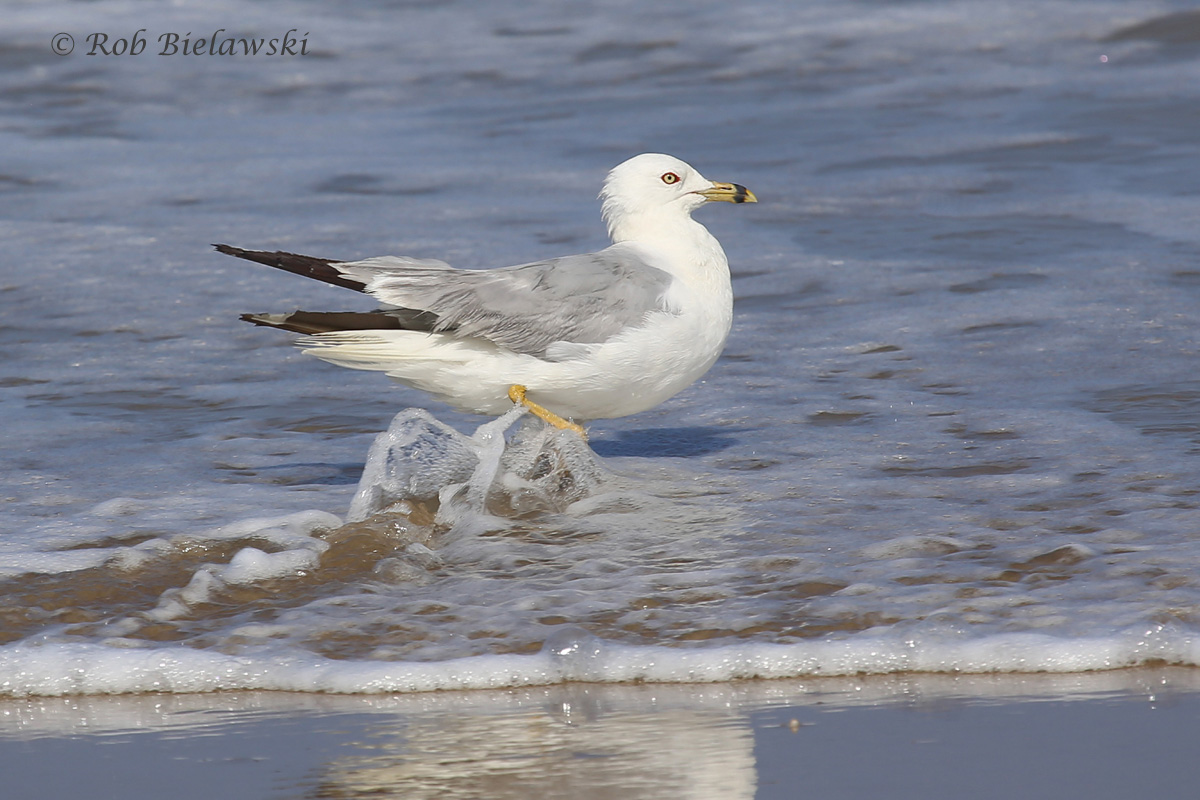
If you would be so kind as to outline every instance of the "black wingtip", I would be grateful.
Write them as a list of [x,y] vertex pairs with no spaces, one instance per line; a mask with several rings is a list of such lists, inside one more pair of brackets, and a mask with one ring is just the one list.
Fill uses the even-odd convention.
[[366,312],[312,312],[300,310],[284,314],[242,314],[239,319],[254,324],[304,334],[312,334],[347,331],[394,330],[398,329],[431,332],[438,319],[433,314],[405,309],[391,309]]
[[216,251],[228,255],[252,261],[334,285],[358,291],[364,291],[366,283],[347,277],[332,266],[337,261],[281,251],[263,251],[247,250],[224,244],[212,244]]

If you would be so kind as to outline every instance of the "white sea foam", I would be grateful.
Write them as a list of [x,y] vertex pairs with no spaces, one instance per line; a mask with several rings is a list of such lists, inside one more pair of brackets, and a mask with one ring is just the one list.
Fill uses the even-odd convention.
[[960,641],[925,641],[884,634],[782,645],[758,644],[694,649],[606,645],[587,635],[561,637],[538,654],[477,656],[438,662],[341,661],[299,652],[236,656],[184,647],[136,647],[94,644],[17,644],[0,647],[0,693],[12,696],[163,692],[185,693],[236,690],[269,690],[366,694],[549,685],[570,681],[601,682],[706,683],[736,680],[907,673],[968,674],[1000,673],[1065,673],[1120,669],[1152,664],[1200,666],[1200,636],[1160,629],[1126,632],[1105,638],[1067,639],[1037,634],[1004,634]]

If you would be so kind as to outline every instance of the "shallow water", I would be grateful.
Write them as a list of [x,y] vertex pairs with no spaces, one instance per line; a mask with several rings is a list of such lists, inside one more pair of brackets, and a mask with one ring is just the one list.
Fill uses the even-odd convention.
[[267,692],[8,698],[0,702],[0,762],[10,800],[74,794],[84,773],[92,795],[129,798],[297,798],[573,797],[594,800],[633,795],[748,800],[782,800],[806,793],[835,799],[881,793],[900,798],[957,797],[965,790],[980,798],[1073,796],[1107,800],[1145,794],[1185,796],[1195,779],[1189,756],[1198,706],[1196,671],[1166,668],[1071,675],[887,676],[746,682],[698,686],[581,684],[472,692],[436,692],[389,696]]
[[[10,694],[271,688],[358,692],[551,683],[566,679],[684,681],[901,671],[1075,671],[1157,663],[1200,664],[1200,544],[1196,543],[1200,385],[1193,376],[1200,237],[1196,232],[1196,15],[1173,3],[694,3],[685,16],[621,1],[568,10],[555,4],[351,4],[334,15],[317,3],[283,2],[164,8],[114,2],[59,4],[8,2],[0,49],[0,222],[7,248],[0,270],[0,399],[5,417],[0,540],[0,688]],[[723,242],[734,270],[736,323],[724,356],[702,382],[654,411],[592,426],[590,451],[561,440],[550,451],[571,461],[568,484],[529,490],[504,469],[485,506],[449,495],[379,517],[346,523],[371,442],[405,406],[423,406],[467,435],[484,421],[456,414],[373,374],[344,371],[300,356],[283,335],[237,323],[239,312],[365,307],[359,297],[212,254],[209,242],[348,258],[390,253],[443,258],[461,267],[508,264],[604,246],[595,193],[611,165],[648,149],[683,156],[710,177],[749,185],[760,205],[703,209],[698,215]],[[86,56],[86,32],[206,32],[224,27],[239,36],[308,32],[309,56],[281,58]],[[60,58],[48,46],[55,31],[73,32],[78,49]]]

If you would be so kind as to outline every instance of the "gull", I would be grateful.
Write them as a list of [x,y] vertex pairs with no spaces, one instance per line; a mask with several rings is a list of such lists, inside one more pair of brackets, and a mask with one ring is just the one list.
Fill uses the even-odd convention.
[[498,417],[519,403],[556,428],[572,430],[586,438],[583,422],[632,415],[657,406],[695,382],[719,357],[731,327],[733,297],[727,258],[719,242],[690,214],[708,201],[757,202],[756,196],[742,185],[709,181],[685,162],[664,154],[639,154],[609,172],[601,190],[602,214],[613,245],[600,251],[493,269],[457,269],[442,261],[394,256],[338,261],[279,251],[251,251],[217,243],[217,251],[368,294],[383,306],[370,312],[308,312],[244,314],[242,320],[305,335],[303,352],[343,367],[381,371],[400,383],[428,393],[461,411]]

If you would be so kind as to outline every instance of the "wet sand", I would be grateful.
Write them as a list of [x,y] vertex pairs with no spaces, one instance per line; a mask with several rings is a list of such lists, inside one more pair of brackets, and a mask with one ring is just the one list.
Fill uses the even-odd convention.
[[0,767],[7,800],[82,796],[129,800],[291,798],[670,798],[1003,798],[1191,796],[1200,774],[1193,755],[1200,722],[1200,670],[1165,668],[1064,675],[905,676],[691,685],[565,685],[521,690],[348,696],[264,692],[196,695],[132,695],[0,700]]

